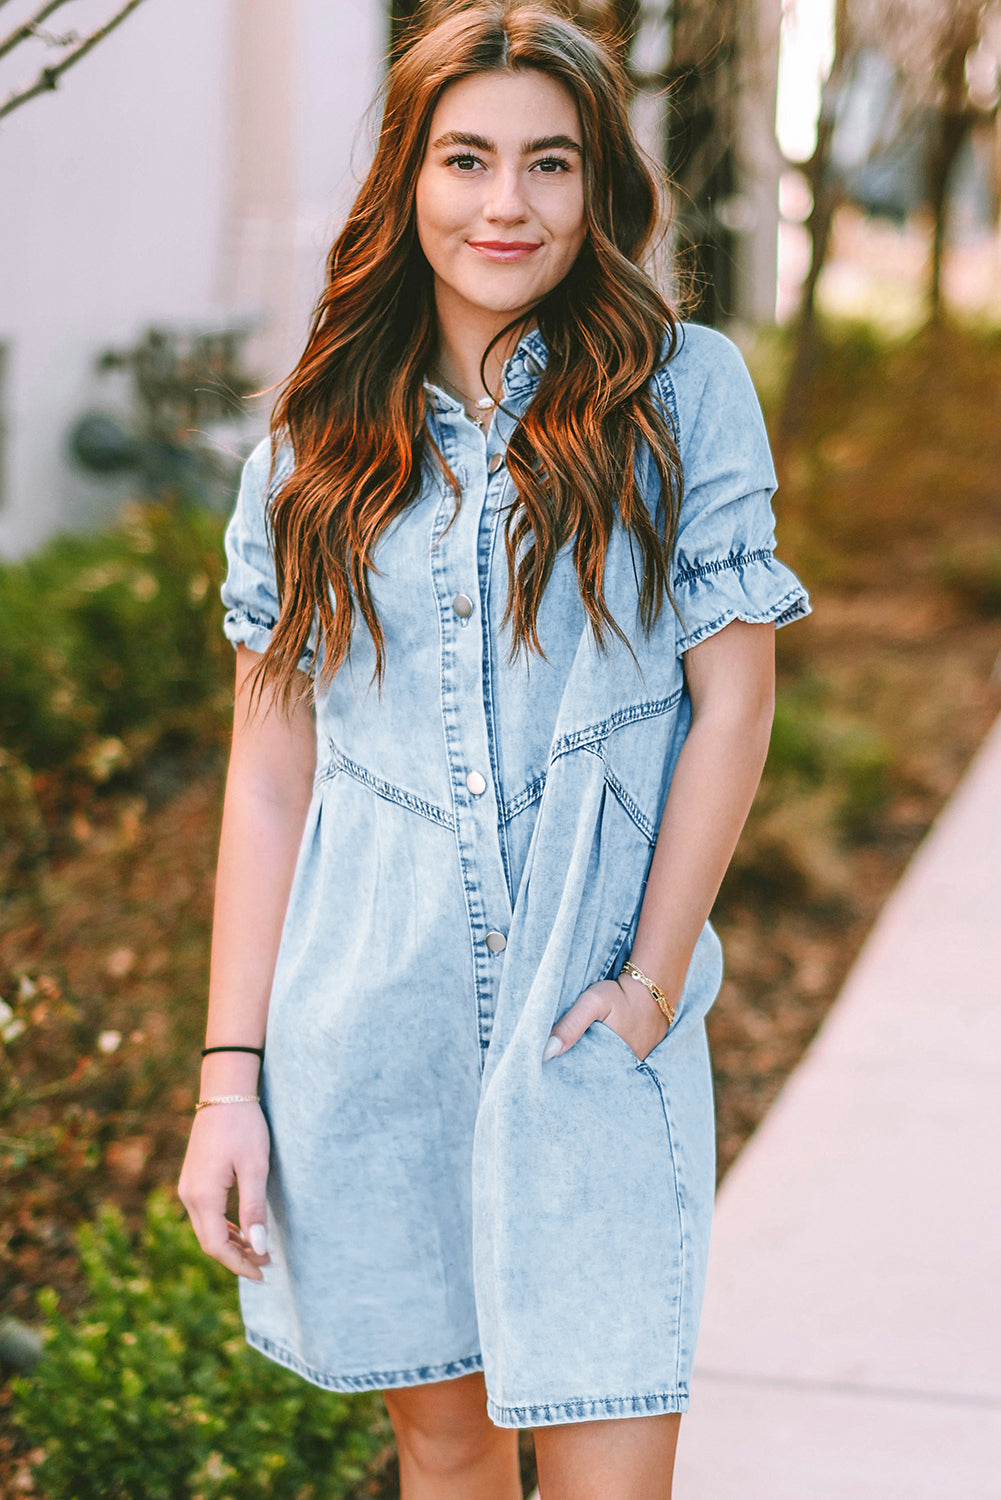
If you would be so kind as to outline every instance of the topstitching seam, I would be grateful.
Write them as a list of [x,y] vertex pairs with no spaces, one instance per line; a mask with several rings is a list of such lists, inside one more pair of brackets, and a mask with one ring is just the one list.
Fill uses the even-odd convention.
[[341,770],[380,796],[422,816],[432,822],[453,831],[455,824],[452,814],[423,798],[382,778],[349,758],[331,742],[331,760],[320,780],[329,779],[336,771]]

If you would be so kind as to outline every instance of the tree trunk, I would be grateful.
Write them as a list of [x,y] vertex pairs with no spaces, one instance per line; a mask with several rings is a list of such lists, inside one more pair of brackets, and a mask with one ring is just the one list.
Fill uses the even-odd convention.
[[942,280],[946,237],[948,226],[948,197],[953,168],[972,125],[972,117],[968,111],[947,112],[943,110],[937,118],[927,159],[929,202],[932,215],[932,236],[928,293],[929,320],[934,324],[941,323],[943,314]]
[[835,18],[835,52],[830,72],[823,86],[815,149],[802,169],[811,188],[812,204],[806,225],[810,240],[810,262],[801,292],[793,353],[776,433],[777,446],[782,449],[800,426],[807,407],[818,353],[816,321],[816,297],[819,281],[828,256],[835,212],[840,200],[840,188],[831,180],[830,157],[835,125],[837,100],[851,72],[856,51],[848,0],[837,0]]
[[690,308],[702,321],[717,326],[734,311],[736,254],[735,232],[726,225],[718,209],[733,197],[738,182],[734,146],[737,81],[737,27],[732,0],[678,0],[673,12],[672,54],[665,75],[668,100],[665,164],[675,190],[674,217],[682,290],[687,289]]
[[812,191],[812,206],[806,224],[810,240],[810,262],[801,292],[793,352],[778,424],[778,442],[780,447],[793,436],[800,426],[807,407],[818,354],[818,341],[816,323],[816,294],[820,277],[827,260],[835,212],[841,195],[830,179],[829,166],[833,121],[822,121],[818,129],[816,148],[803,169]]

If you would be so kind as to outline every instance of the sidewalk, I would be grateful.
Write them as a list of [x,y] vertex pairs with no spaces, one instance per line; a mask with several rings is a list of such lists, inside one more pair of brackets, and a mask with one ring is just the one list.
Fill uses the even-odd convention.
[[727,1177],[719,1194],[690,1411],[682,1419],[673,1495],[682,1500],[1001,1500],[1001,719],[885,909],[820,1032]]

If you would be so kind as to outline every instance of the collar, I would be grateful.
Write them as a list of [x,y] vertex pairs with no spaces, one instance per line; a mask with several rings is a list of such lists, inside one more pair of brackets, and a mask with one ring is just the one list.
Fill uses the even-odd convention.
[[548,361],[548,349],[538,329],[533,329],[521,339],[515,351],[509,359],[505,367],[502,383],[505,395],[510,396],[522,395],[536,385]]
[[[523,336],[505,365],[502,377],[502,389],[505,398],[523,396],[536,385],[548,361],[548,347],[537,328]],[[461,411],[462,403],[440,387],[424,379],[423,386],[433,404],[439,410]]]

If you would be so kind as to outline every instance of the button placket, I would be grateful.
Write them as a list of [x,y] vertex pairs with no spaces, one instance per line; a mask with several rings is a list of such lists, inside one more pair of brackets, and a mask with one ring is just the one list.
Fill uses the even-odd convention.
[[455,833],[470,931],[478,1031],[482,1059],[489,1043],[501,966],[497,958],[507,944],[505,929],[511,916],[507,877],[501,846],[488,731],[488,686],[483,677],[484,652],[480,537],[490,483],[486,445],[480,439],[474,454],[472,437],[460,431],[449,435],[463,447],[463,501],[453,522],[439,533],[432,554],[432,578],[439,601],[441,629],[441,695],[445,747],[454,793]]

